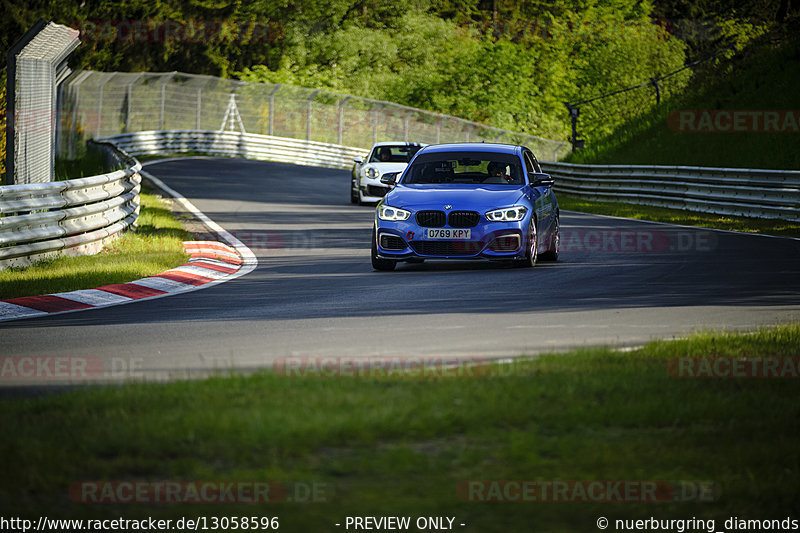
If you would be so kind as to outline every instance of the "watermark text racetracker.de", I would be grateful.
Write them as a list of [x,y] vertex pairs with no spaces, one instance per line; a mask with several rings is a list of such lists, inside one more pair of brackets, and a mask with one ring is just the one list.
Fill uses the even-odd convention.
[[682,133],[800,133],[800,110],[781,109],[775,110],[714,109],[712,110],[676,110],[670,113],[667,119],[667,125],[673,131]]
[[285,29],[280,22],[271,20],[201,20],[191,19],[183,21],[147,19],[130,19],[126,20],[87,20],[73,23],[80,31],[80,38],[84,42],[160,43],[178,42],[183,43],[208,43],[233,42],[245,44],[272,43],[285,38]]
[[764,357],[682,357],[669,359],[667,363],[667,373],[674,378],[711,378],[721,379],[732,378],[795,379],[800,378],[800,357],[778,356],[766,356]]
[[668,231],[656,230],[577,229],[562,229],[560,237],[560,252],[631,253],[669,253],[710,252],[716,249],[718,245],[718,238],[716,232],[697,230],[672,230]]
[[471,378],[504,374],[506,366],[496,364],[490,359],[466,357],[435,357],[391,356],[348,357],[326,356],[289,356],[275,359],[272,369],[276,375],[291,378],[405,378],[414,379],[437,378]]
[[256,505],[280,503],[316,503],[327,502],[332,495],[333,489],[329,483],[314,481],[293,482],[273,481],[206,481],[162,480],[156,481],[134,480],[111,480],[107,481],[81,481],[70,484],[69,497],[73,502],[83,504],[198,504],[202,505],[217,504],[252,504]]
[[[560,236],[560,252],[575,252],[630,253],[697,253],[711,252],[718,247],[718,237],[715,232],[700,230],[678,230],[672,229],[668,231],[655,229],[624,230],[612,229],[572,229],[562,228]],[[264,255],[275,254],[291,250],[347,247],[351,244],[338,232],[327,232],[318,230],[285,232],[270,230],[234,231],[234,235],[255,253]]]
[[720,492],[718,485],[712,481],[638,480],[464,480],[457,485],[456,492],[461,501],[477,503],[652,503],[677,502],[713,502],[719,498]]
[[47,380],[54,380],[85,381],[108,379],[134,379],[143,377],[143,365],[144,359],[140,357],[117,357],[103,358],[95,356],[6,356],[0,357],[0,383],[8,381]]

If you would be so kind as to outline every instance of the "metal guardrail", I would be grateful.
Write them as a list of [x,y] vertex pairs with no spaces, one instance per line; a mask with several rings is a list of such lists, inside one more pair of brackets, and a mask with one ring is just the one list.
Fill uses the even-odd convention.
[[762,218],[778,218],[800,222],[800,171],[767,170],[678,166],[587,165],[562,163],[542,163],[542,168],[556,179],[556,191],[600,201],[619,201],[633,204],[664,207],[718,214]]
[[135,223],[139,213],[140,163],[123,153],[127,168],[100,175],[64,181],[34,184],[12,185],[0,187],[0,269],[15,266],[24,266],[57,253],[67,253],[73,255],[98,252],[104,243]]
[[[719,214],[763,218],[779,218],[796,221],[800,219],[800,171],[760,170],[678,166],[640,166],[612,165],[606,166],[543,162],[541,167],[556,178],[556,191],[600,201],[621,201],[634,204],[666,207]],[[154,131],[117,135],[99,140],[113,143],[131,154],[147,154],[193,152],[346,169],[352,168],[352,159],[366,154],[363,149],[296,139],[230,132],[192,131]]]
[[193,131],[152,131],[123,134],[97,139],[99,141],[112,143],[124,151],[133,155],[180,153],[185,152],[198,152],[208,155],[236,157],[332,168],[349,169],[353,166],[353,159],[364,156],[369,152],[363,149],[300,139],[222,131]]

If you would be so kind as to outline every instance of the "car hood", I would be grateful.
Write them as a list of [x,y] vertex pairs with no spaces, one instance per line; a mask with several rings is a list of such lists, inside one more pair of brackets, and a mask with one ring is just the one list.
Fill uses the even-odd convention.
[[486,210],[514,205],[524,196],[522,186],[514,187],[503,185],[450,185],[437,187],[429,185],[399,185],[386,195],[384,202],[395,207],[410,209],[436,209],[441,210],[446,205],[451,205],[453,210]]

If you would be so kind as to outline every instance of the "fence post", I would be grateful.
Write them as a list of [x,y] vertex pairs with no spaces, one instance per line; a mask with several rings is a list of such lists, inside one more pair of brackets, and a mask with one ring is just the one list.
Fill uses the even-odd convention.
[[404,117],[404,142],[408,142],[409,126],[409,118],[413,113],[413,111],[409,111]]
[[277,84],[269,94],[269,107],[268,130],[268,135],[273,136],[274,112],[274,101],[275,95],[280,89],[282,84]]
[[200,129],[201,114],[202,102],[202,87],[198,87],[196,93],[196,108],[195,125],[195,129],[199,131]]
[[315,97],[321,90],[314,90],[310,96],[307,101],[306,131],[306,140],[309,141],[311,140],[311,110],[312,112],[311,106],[312,102]]
[[344,99],[340,100],[338,112],[338,133],[337,138],[338,140],[337,144],[342,145],[343,143],[343,109],[346,102],[352,97],[346,96]]
[[95,137],[100,137],[101,135],[102,115],[103,117],[102,109],[104,94],[104,87],[107,82],[114,76],[113,72],[111,75],[106,77],[100,85],[99,90],[98,107],[98,111],[96,133]]
[[132,109],[132,87],[135,82],[141,77],[141,74],[137,74],[131,79],[126,86],[126,97],[127,103],[126,107],[125,128],[125,133],[129,133],[131,128],[130,124],[130,120]]

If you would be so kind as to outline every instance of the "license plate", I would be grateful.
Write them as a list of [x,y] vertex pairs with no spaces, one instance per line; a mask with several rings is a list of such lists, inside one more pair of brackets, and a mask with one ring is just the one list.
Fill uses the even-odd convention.
[[434,228],[428,228],[425,233],[425,239],[430,240],[469,240],[471,237],[471,229],[466,229]]

